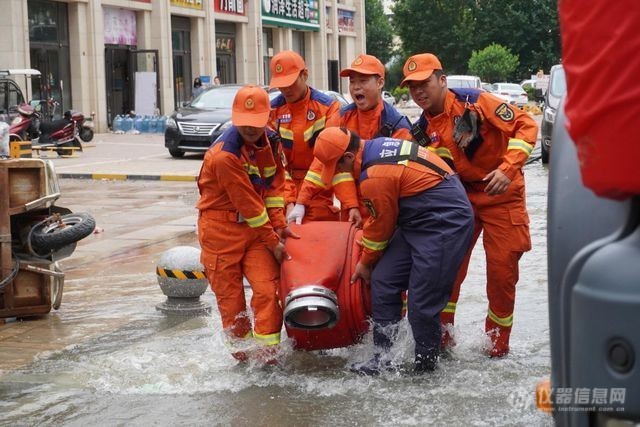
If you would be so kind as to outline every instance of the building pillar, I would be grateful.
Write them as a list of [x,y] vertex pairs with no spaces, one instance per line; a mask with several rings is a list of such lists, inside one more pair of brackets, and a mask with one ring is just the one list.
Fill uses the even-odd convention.
[[[0,26],[3,30],[4,39],[0,46],[0,68],[29,68],[30,64],[29,41],[28,36],[29,32],[28,23],[28,9],[26,0],[4,0],[2,3],[4,12],[0,14]],[[16,79],[28,100],[31,97],[30,88],[28,94],[24,84],[24,79]]]
[[213,80],[217,73],[216,46],[216,30],[214,8],[213,2],[217,0],[204,0],[205,14],[205,19],[201,20],[202,37],[200,40],[200,49],[202,53],[202,58],[199,64],[200,68],[196,68],[194,63],[194,70],[200,69],[201,73],[202,74],[211,76],[211,84],[213,84]]
[[160,89],[160,97],[159,101],[162,115],[170,114],[173,110],[174,98],[173,69],[173,62],[171,26],[171,18],[169,1],[165,0],[152,0],[151,23],[150,35],[153,48],[158,50],[158,73]]
[[71,103],[73,109],[88,115],[94,110],[92,101],[90,85],[93,81],[89,77],[89,65],[92,58],[88,55],[90,43],[88,15],[88,3],[68,3],[68,11],[70,66],[71,74],[70,78],[72,98]]
[[237,69],[238,81],[242,83],[261,84],[264,80],[264,72],[262,64],[262,54],[265,41],[262,35],[261,8],[261,2],[257,1],[250,1],[245,4],[248,21],[248,25],[241,25],[237,32],[238,35],[237,46],[241,46],[242,55],[238,55]]
[[[94,120],[95,132],[100,133],[108,132],[107,115],[106,79],[105,70],[105,58],[103,9],[100,3],[95,1],[91,1],[86,6],[86,11],[85,15],[87,36],[86,50],[87,72],[86,79],[88,84],[87,88],[83,88],[89,101],[90,112],[95,112]],[[73,95],[75,101],[75,91]],[[74,74],[72,70],[72,79]]]

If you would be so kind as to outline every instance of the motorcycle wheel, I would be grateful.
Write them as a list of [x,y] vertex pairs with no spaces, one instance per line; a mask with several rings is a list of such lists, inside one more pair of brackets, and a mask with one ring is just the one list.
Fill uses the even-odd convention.
[[73,147],[78,148],[78,151],[82,152],[83,150],[82,144],[76,139],[73,140],[59,145],[56,149],[56,153],[60,156],[71,155],[73,154],[72,150],[67,150],[63,147]]
[[85,128],[83,127],[80,131],[79,135],[83,142],[89,142],[93,139],[94,133],[93,129]]
[[31,245],[37,253],[42,254],[58,250],[68,245],[76,242],[90,235],[94,230],[96,225],[95,220],[89,213],[72,213],[71,214],[63,215],[57,220],[56,215],[50,217],[33,227],[30,234]]

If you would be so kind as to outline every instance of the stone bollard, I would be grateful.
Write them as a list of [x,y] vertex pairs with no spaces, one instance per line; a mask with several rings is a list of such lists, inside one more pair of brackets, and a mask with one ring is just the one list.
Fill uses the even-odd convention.
[[207,290],[208,282],[204,273],[204,269],[200,262],[200,249],[188,246],[177,246],[166,251],[161,255],[156,268],[157,280],[162,291],[167,297],[166,301],[156,305],[156,309],[166,314],[173,314],[187,316],[209,315],[211,311],[211,305],[205,302],[200,301],[200,296]]

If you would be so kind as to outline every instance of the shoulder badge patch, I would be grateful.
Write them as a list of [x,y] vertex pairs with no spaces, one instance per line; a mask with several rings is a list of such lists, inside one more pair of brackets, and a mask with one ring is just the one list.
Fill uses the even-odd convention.
[[505,103],[501,103],[495,111],[495,114],[501,119],[506,122],[512,121],[514,119],[515,115],[514,111]]
[[374,206],[373,202],[369,199],[362,199],[364,205],[365,205],[369,212],[372,218],[376,219],[377,217],[377,213]]

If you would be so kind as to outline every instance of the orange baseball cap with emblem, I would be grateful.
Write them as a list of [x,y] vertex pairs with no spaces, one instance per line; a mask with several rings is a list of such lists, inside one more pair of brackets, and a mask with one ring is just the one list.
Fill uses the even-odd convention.
[[405,77],[399,86],[403,87],[410,81],[422,81],[428,79],[435,70],[442,70],[442,66],[438,58],[434,55],[430,53],[426,53],[422,54],[419,54],[409,57],[405,63],[403,69],[403,73]]
[[349,77],[350,73],[355,72],[367,75],[378,75],[383,78],[385,77],[385,68],[379,59],[372,55],[360,54],[356,58],[352,63],[350,67],[343,69],[340,73],[340,77]]
[[270,61],[271,80],[269,86],[272,88],[281,88],[288,87],[294,84],[300,73],[307,68],[304,59],[297,53],[291,50],[287,50],[278,53]]
[[268,123],[270,112],[270,102],[268,94],[262,87],[251,85],[245,85],[237,93],[234,99],[232,107],[232,121],[235,126],[265,127]]
[[349,145],[351,137],[351,132],[344,128],[334,127],[330,127],[324,129],[318,136],[315,143],[313,153],[315,158],[317,158],[322,164],[321,178],[325,185],[330,185],[336,172],[337,164],[340,159],[345,153]]

